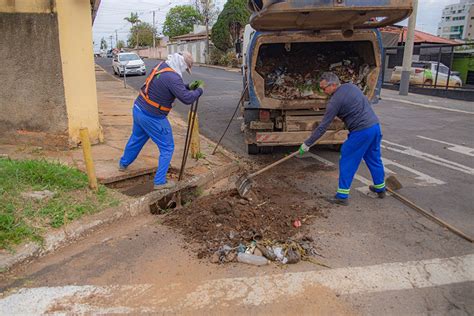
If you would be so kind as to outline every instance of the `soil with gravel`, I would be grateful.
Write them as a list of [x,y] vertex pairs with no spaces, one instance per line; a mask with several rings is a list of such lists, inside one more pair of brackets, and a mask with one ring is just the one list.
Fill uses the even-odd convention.
[[[306,234],[308,224],[318,217],[324,215],[315,198],[304,193],[275,179],[260,182],[253,190],[252,199],[242,199],[236,190],[228,191],[202,197],[194,201],[183,209],[173,211],[164,216],[163,223],[176,229],[184,235],[187,242],[197,246],[196,250],[200,258],[209,256],[223,246],[236,247],[240,244],[247,245],[253,240],[260,241],[284,242],[290,239],[300,238]],[[301,227],[295,227],[296,219],[301,223]]]

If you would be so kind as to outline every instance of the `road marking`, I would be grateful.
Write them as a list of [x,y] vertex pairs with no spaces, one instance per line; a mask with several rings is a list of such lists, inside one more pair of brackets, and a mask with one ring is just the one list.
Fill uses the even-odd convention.
[[[354,177],[355,179],[364,184],[365,184],[365,186],[357,187],[354,189],[370,197],[375,198],[376,198],[376,195],[369,190],[368,186],[372,184],[374,184],[370,180],[358,174],[357,173]],[[309,152],[304,155],[308,155],[317,160],[327,165],[327,166],[334,167],[335,165],[334,163],[322,157],[317,155],[310,152]]]
[[23,288],[14,293],[0,299],[0,315],[23,315],[53,313],[82,314],[131,313],[181,313],[194,310],[208,311],[218,307],[246,308],[281,302],[304,295],[306,291],[322,286],[329,288],[337,295],[356,295],[395,291],[429,288],[474,281],[474,253],[464,256],[405,262],[387,263],[369,266],[343,268],[315,271],[289,273],[261,276],[207,280],[195,286],[188,284],[171,284],[163,289],[151,284],[133,285],[93,286],[92,285],[32,288]]
[[383,97],[382,100],[387,100],[402,103],[412,105],[414,105],[426,108],[442,110],[453,112],[461,113],[466,114],[474,114],[474,112],[467,111],[455,109],[447,108],[433,105],[429,105],[415,102],[404,100],[391,98],[387,97]]
[[382,140],[382,142],[390,146],[382,145],[382,148],[403,154],[421,159],[450,169],[459,171],[470,175],[474,175],[474,169],[464,165],[442,158],[438,156],[422,152],[411,147],[406,146],[385,140]]
[[474,157],[474,148],[472,148],[447,142],[430,138],[418,135],[416,136],[419,138],[443,144],[450,146],[446,149],[469,156]]
[[435,178],[409,167],[405,166],[386,158],[382,158],[383,164],[384,162],[384,167],[388,165],[391,165],[399,168],[409,172],[416,175],[415,179],[419,180],[419,182],[415,183],[416,185],[425,186],[442,185],[446,184],[445,182]]
[[[382,158],[386,174],[397,174],[392,170],[386,167],[389,166],[394,166],[416,175],[415,179],[420,180],[416,184],[421,186],[425,186],[442,185],[446,184],[444,181],[437,179],[419,171],[409,167],[400,164],[396,162],[386,158]],[[357,190],[365,194],[369,193],[367,186],[373,184],[372,181],[358,174],[356,174],[354,178],[362,183],[366,185],[362,187],[354,188]],[[335,166],[335,164],[330,161],[312,153],[306,153],[315,159],[320,161],[330,166]]]

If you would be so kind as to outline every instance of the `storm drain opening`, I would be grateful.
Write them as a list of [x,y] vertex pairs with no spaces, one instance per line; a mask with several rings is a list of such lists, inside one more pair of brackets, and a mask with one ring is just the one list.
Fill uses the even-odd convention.
[[162,215],[167,214],[176,209],[178,205],[178,198],[180,201],[181,207],[186,207],[196,200],[200,196],[201,188],[188,188],[182,190],[178,192],[174,192],[167,195],[156,202],[150,204],[150,213],[154,215]]

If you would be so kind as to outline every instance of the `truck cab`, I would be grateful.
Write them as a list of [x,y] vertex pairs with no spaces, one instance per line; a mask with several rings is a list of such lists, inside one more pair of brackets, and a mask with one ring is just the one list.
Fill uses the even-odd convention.
[[[412,0],[358,0],[276,1],[272,0],[262,1],[249,0],[249,8],[254,11],[244,32],[244,56],[243,69],[246,97],[242,110],[244,119],[243,128],[249,154],[256,154],[268,151],[274,146],[288,146],[301,144],[322,120],[329,99],[319,88],[319,78],[324,71],[331,71],[337,74],[342,83],[350,82],[356,84],[371,101],[376,102],[380,93],[381,85],[382,50],[381,37],[377,28],[397,22],[404,19],[412,13]],[[342,130],[321,144],[341,145],[347,137],[348,130]],[[339,128],[343,123],[336,119],[328,129],[333,130]]]

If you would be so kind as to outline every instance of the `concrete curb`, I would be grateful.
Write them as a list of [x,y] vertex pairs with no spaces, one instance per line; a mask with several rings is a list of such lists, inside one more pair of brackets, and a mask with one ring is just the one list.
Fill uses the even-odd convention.
[[74,222],[61,229],[50,232],[45,237],[42,245],[33,242],[29,242],[20,246],[14,254],[4,253],[0,254],[0,272],[7,271],[17,265],[31,261],[35,258],[40,257],[53,252],[82,237],[105,225],[110,224],[117,220],[128,217],[134,217],[150,211],[150,205],[171,194],[180,190],[188,188],[196,188],[211,185],[237,172],[240,168],[238,164],[232,163],[231,164],[219,167],[204,174],[195,176],[178,184],[174,187],[167,190],[153,191],[141,197],[134,199],[121,195],[124,200],[122,205],[116,208],[110,208],[93,215],[84,218]]

